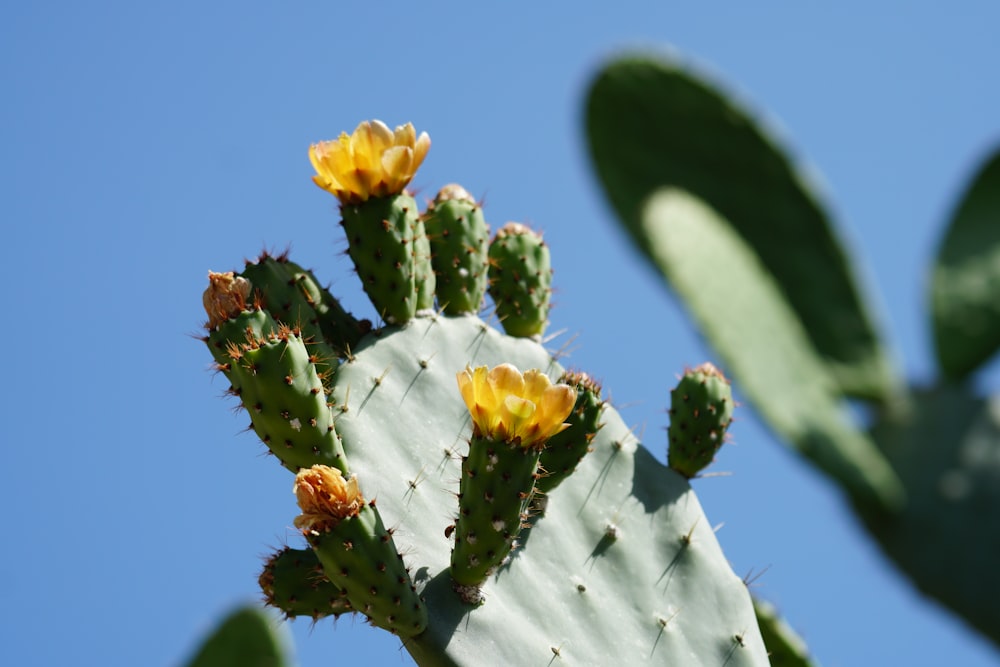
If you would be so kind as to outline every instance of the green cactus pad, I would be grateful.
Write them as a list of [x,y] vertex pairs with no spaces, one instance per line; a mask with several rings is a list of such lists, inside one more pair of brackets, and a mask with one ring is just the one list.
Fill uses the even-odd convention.
[[921,590],[962,616],[971,625],[1000,646],[1000,614],[996,600],[1000,599],[1000,568],[996,567],[1000,547],[1000,427],[1000,396],[985,398],[975,396],[968,388],[947,385],[915,392],[912,404],[882,415],[872,435],[896,469],[906,488],[908,501],[899,513],[880,513],[863,506],[856,507],[880,545]]
[[[380,316],[390,323],[403,324],[413,318],[418,306],[418,292],[416,264],[419,249],[415,248],[415,232],[420,226],[418,207],[413,198],[405,194],[372,198],[360,204],[343,205],[341,209],[342,221],[347,237],[349,252],[365,291]],[[422,277],[425,285],[427,276],[423,272]]]
[[601,416],[605,403],[601,398],[601,389],[599,384],[584,373],[574,372],[567,372],[558,381],[575,387],[578,393],[576,404],[566,421],[570,426],[549,439],[540,459],[539,466],[542,473],[536,484],[536,493],[549,493],[571,474],[590,449],[592,441],[601,427]]
[[1000,347],[1000,217],[1000,149],[984,162],[959,203],[940,245],[930,285],[930,300],[935,347],[940,368],[949,378],[962,378],[976,369],[993,356]]
[[474,437],[470,441],[468,454],[463,460],[459,499],[459,510],[454,532],[455,546],[451,559],[451,577],[461,587],[465,587],[465,600],[473,602],[479,598],[477,590],[509,554],[520,531],[527,518],[526,511],[533,492],[540,451],[534,448]]
[[231,361],[228,351],[231,345],[238,345],[270,335],[278,330],[278,325],[266,310],[255,307],[250,310],[245,310],[220,323],[214,328],[209,330],[204,340],[216,362],[224,367]]
[[436,286],[436,275],[433,267],[431,244],[427,234],[423,220],[418,216],[414,224],[413,235],[414,274],[416,292],[416,308],[418,312],[433,310]]
[[205,640],[191,659],[185,663],[186,667],[289,667],[293,664],[289,657],[291,653],[288,647],[288,642],[277,622],[261,609],[244,605],[230,612]]
[[348,602],[345,593],[328,579],[316,554],[310,549],[297,549],[286,547],[268,557],[258,581],[264,596],[264,603],[281,611],[287,618],[308,617],[315,621],[330,616],[335,616],[354,611]]
[[717,212],[696,197],[682,190],[666,189],[649,198],[644,218],[657,260],[703,330],[708,332],[729,374],[775,432],[834,479],[853,497],[886,508],[899,508],[906,494],[895,472],[869,437],[846,419],[836,385],[811,346],[802,327],[758,256]]
[[546,326],[551,293],[552,273],[549,250],[539,234],[519,223],[508,223],[498,231],[489,247],[489,292],[495,303],[497,315],[506,333],[512,336],[523,337],[541,336]]
[[692,478],[711,463],[724,441],[726,431],[731,421],[734,407],[731,388],[727,379],[710,362],[693,369],[687,370],[671,393],[670,424],[668,430],[668,466],[688,478]]
[[[849,256],[812,182],[763,122],[724,87],[677,58],[637,55],[618,57],[604,67],[588,89],[586,116],[587,135],[595,169],[614,210],[642,253],[672,282],[645,215],[646,201],[661,187],[687,191],[713,207],[773,275],[792,312],[838,388],[849,395],[881,400],[891,395],[898,384],[891,361]],[[704,328],[712,345],[721,346],[713,328]],[[727,268],[721,261],[709,268],[722,276]]]
[[325,348],[317,355],[333,361],[356,343],[371,327],[370,322],[357,320],[341,306],[338,300],[326,289],[322,287],[312,272],[289,260],[287,253],[274,255],[264,252],[253,263],[248,261],[241,275],[248,279],[261,296],[264,306],[277,321],[300,329],[305,340],[317,347]]
[[425,225],[430,240],[434,270],[437,276],[437,298],[445,314],[477,313],[482,305],[487,286],[488,269],[489,228],[485,220],[482,209],[463,188],[455,184],[443,187],[424,215]]
[[293,471],[319,463],[347,471],[342,445],[334,427],[332,411],[327,403],[325,388],[302,337],[283,326],[278,332],[228,348],[229,362],[223,368],[232,384],[234,393],[239,396],[251,419],[254,430],[285,467]]
[[343,590],[351,607],[369,617],[374,624],[404,637],[416,635],[425,629],[427,621],[427,610],[417,594],[391,536],[384,526],[375,504],[362,505],[358,515],[343,519],[324,532],[309,532],[306,537],[322,565],[328,579],[336,586]]
[[454,537],[449,529],[458,510],[462,455],[466,455],[472,423],[454,377],[467,367],[508,362],[523,370],[538,368],[557,378],[563,371],[536,341],[502,335],[476,317],[439,317],[414,319],[407,327],[382,329],[365,338],[334,378],[333,394],[346,409],[336,422],[365,497],[376,497],[384,522],[396,529],[392,537],[404,556],[429,615],[426,631],[402,643],[420,665],[482,665],[486,652],[491,664],[661,664],[768,665],[748,591],[730,567],[688,481],[661,464],[637,442],[614,408],[604,407],[603,425],[574,473],[549,494],[547,512],[531,528],[531,538],[483,585],[484,605],[468,606],[454,593],[450,565]]

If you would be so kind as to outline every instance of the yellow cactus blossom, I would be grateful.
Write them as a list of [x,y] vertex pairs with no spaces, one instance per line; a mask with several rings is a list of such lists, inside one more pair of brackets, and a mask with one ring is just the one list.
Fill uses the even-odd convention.
[[364,502],[358,487],[357,476],[352,476],[350,480],[345,480],[340,470],[323,465],[319,464],[300,470],[296,476],[293,489],[302,512],[294,521],[295,526],[307,532],[324,532],[344,519],[358,514]]
[[521,373],[512,364],[502,364],[490,369],[484,366],[473,369],[468,367],[457,375],[459,389],[473,419],[475,437],[506,441],[525,447],[543,448],[547,439],[566,428],[565,421],[575,405],[577,394],[576,390],[566,384],[553,384],[545,373],[534,369]]
[[396,127],[395,132],[379,120],[361,122],[350,136],[343,132],[336,140],[319,142],[309,147],[310,160],[317,174],[312,178],[317,185],[335,195],[342,204],[358,204],[372,197],[383,197],[399,193],[407,186],[424,159],[430,147],[430,139],[426,132],[417,135],[412,123]]

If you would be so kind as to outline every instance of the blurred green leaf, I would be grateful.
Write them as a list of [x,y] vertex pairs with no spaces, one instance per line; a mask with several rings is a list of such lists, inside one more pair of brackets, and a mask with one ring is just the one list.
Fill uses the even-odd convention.
[[932,319],[938,361],[944,375],[959,379],[974,370],[1000,348],[1000,152],[996,152],[982,167],[961,200],[942,241],[934,269],[931,290]]
[[276,629],[276,621],[261,609],[251,606],[245,606],[237,609],[229,614],[203,643],[194,657],[187,663],[187,667],[285,667],[290,664],[286,659],[283,643]]
[[599,74],[588,95],[586,124],[594,165],[611,203],[640,249],[651,259],[655,253],[641,220],[642,205],[653,191],[665,185],[682,189],[709,203],[740,234],[772,274],[812,344],[845,394],[882,400],[890,393],[894,382],[892,367],[856,286],[849,259],[815,194],[775,140],[743,109],[717,87],[670,61],[628,56],[610,64]]
[[861,502],[887,508],[897,507],[903,497],[899,480],[873,443],[847,421],[840,408],[836,386],[814,352],[805,333],[774,280],[751,247],[720,216],[691,194],[675,189],[664,189],[653,195],[639,219],[653,259],[679,294],[703,333],[725,361],[724,371],[736,380],[738,386],[777,433],[844,486]]

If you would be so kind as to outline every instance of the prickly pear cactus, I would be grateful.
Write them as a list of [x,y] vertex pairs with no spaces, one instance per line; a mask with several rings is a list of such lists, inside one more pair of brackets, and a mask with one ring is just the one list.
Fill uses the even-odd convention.
[[[206,341],[249,413],[269,414],[273,424],[256,429],[262,438],[281,427],[292,447],[266,445],[295,475],[294,490],[302,512],[294,521],[305,539],[270,557],[259,579],[266,601],[288,616],[314,619],[354,612],[397,635],[419,665],[452,665],[497,664],[681,664],[766,665],[768,661],[747,587],[732,571],[686,477],[664,466],[637,441],[614,408],[600,398],[600,388],[583,373],[569,374],[535,338],[547,318],[547,278],[531,289],[545,291],[546,309],[530,314],[536,324],[509,336],[476,316],[419,313],[417,284],[373,298],[377,310],[397,321],[343,344],[327,339],[328,331],[357,331],[357,322],[323,289],[311,299],[328,307],[309,311],[310,331],[267,307],[283,300],[249,271],[212,279],[215,292],[205,297],[210,326]],[[411,127],[390,132],[366,124],[323,149],[329,166],[317,182],[354,207],[381,197],[397,198],[412,174],[420,148]],[[341,447],[310,448],[303,431],[323,432],[327,418]],[[270,353],[259,367],[244,360],[271,345],[287,354]],[[372,255],[387,254],[367,237],[360,242]],[[373,282],[391,285],[396,266]],[[548,444],[558,443],[559,457],[546,458]],[[308,352],[336,350],[336,361]],[[484,257],[470,272],[486,275]],[[408,303],[397,310],[393,297]]]
[[[1000,574],[991,555],[1000,551],[1000,398],[981,395],[972,376],[1000,347],[1000,150],[987,157],[956,205],[930,272],[928,301],[940,377],[933,386],[908,386],[898,374],[850,255],[822,202],[782,145],[726,89],[678,60],[637,55],[610,62],[594,80],[587,101],[587,130],[594,167],[624,228],[677,293],[745,396],[775,433],[837,483],[878,544],[919,589],[939,600],[1000,647]],[[843,409],[846,398],[867,401],[869,424],[850,417],[864,411]]]

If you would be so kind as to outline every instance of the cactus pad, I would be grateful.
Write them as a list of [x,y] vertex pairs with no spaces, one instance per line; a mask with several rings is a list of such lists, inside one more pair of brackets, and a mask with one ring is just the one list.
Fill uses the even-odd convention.
[[724,441],[726,430],[731,422],[734,405],[729,381],[710,362],[693,369],[687,370],[671,393],[668,463],[671,468],[688,478],[693,477],[710,464]]
[[565,372],[559,381],[574,387],[577,392],[577,399],[573,410],[566,421],[569,425],[566,429],[550,438],[540,458],[541,475],[536,484],[536,492],[546,494],[555,488],[575,470],[579,462],[588,452],[593,439],[602,425],[601,416],[605,403],[601,398],[601,386],[586,374],[581,372]]
[[239,344],[231,344],[228,350],[229,363],[221,367],[232,383],[232,391],[237,394],[250,415],[254,429],[275,456],[291,471],[321,463],[347,471],[341,443],[333,424],[333,415],[327,402],[325,388],[310,354],[300,335],[282,325],[277,332]]
[[519,337],[540,336],[546,328],[551,291],[552,273],[549,250],[540,234],[519,223],[508,223],[498,231],[489,248],[489,292],[495,303],[497,314],[506,333]]
[[[418,293],[415,242],[415,230],[422,229],[416,203],[410,195],[400,194],[387,197],[370,199],[360,204],[341,206],[342,222],[348,241],[348,250],[366,292],[379,315],[387,321],[402,324],[413,317],[418,308]],[[426,280],[426,274],[421,272],[421,279]]]
[[472,431],[468,411],[455,385],[455,374],[469,365],[511,363],[521,368],[539,368],[558,378],[562,371],[546,350],[531,340],[503,336],[476,317],[418,318],[403,328],[388,327],[363,339],[350,360],[342,364],[332,387],[337,402],[347,408],[336,420],[353,470],[359,477],[365,497],[376,497],[385,524],[396,527],[394,537],[429,612],[427,631],[403,642],[420,665],[480,664],[487,645],[495,664],[547,664],[556,654],[577,664],[690,664],[693,655],[704,664],[767,665],[747,588],[731,570],[689,484],[641,448],[612,407],[604,408],[604,426],[591,443],[593,450],[570,477],[549,495],[547,512],[531,528],[531,539],[483,586],[484,604],[475,608],[463,603],[453,589],[449,568],[462,458]]
[[281,611],[287,618],[308,617],[315,621],[324,618],[354,611],[348,602],[345,593],[328,579],[316,554],[312,549],[296,549],[285,547],[268,558],[258,581],[264,596],[264,603]]
[[465,189],[453,184],[443,187],[425,213],[425,226],[430,239],[434,269],[437,276],[437,295],[443,311],[448,314],[477,313],[481,307],[487,286],[487,279],[489,228],[485,221],[482,209]]

